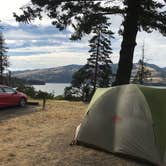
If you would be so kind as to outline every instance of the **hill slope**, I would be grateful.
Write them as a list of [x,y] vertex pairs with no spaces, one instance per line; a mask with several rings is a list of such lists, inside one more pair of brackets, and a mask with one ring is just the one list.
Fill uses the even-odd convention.
[[[72,79],[72,75],[79,69],[83,66],[79,65],[66,65],[68,66],[63,66],[54,68],[40,69],[31,70],[19,71],[14,72],[11,74],[15,77],[26,80],[38,80],[43,81],[49,83],[70,83]],[[166,83],[165,81],[166,77],[166,68],[160,68],[159,66],[152,64],[146,64],[147,68],[148,67],[152,74],[152,82],[154,83],[163,82],[161,83]],[[138,67],[137,63],[136,65],[135,63],[133,66],[132,76],[134,76],[136,74]],[[117,69],[117,64],[114,64],[112,65],[113,73],[116,73]]]
[[72,76],[80,67],[81,69],[81,65],[69,65],[67,66],[57,67],[55,68],[39,69],[32,70],[18,71],[12,73],[13,76],[21,79],[30,80],[38,80],[43,81],[49,83],[67,83],[71,82]]

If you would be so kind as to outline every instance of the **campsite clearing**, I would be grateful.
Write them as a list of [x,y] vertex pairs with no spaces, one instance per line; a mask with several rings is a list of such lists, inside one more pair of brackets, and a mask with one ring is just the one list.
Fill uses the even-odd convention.
[[26,114],[22,116],[15,116],[11,118],[4,120],[0,120],[0,165],[7,166],[69,166],[111,166],[109,165],[118,166],[145,166],[145,164],[138,163],[134,161],[123,159],[107,153],[79,146],[75,146],[71,147],[69,144],[73,138],[74,132],[76,127],[81,121],[84,115],[87,105],[83,103],[79,102],[55,101],[49,101],[47,106],[47,110],[43,111],[39,110],[30,114]]

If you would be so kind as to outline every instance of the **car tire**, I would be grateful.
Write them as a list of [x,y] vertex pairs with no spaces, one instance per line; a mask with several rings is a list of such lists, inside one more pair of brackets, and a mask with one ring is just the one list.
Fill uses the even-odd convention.
[[19,106],[22,107],[26,106],[26,99],[25,98],[21,98],[19,102]]

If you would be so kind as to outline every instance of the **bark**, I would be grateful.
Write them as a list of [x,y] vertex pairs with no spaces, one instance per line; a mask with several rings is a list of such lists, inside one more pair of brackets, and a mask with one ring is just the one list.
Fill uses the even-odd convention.
[[144,68],[144,46],[143,44],[142,54],[142,58],[140,62],[141,64],[141,69],[140,73],[141,71],[140,75],[140,79],[139,80],[140,84],[143,84],[144,76],[144,71],[145,73]]
[[97,82],[97,78],[98,80],[97,76],[98,78],[98,65],[99,55],[100,49],[99,51],[100,43],[100,31],[99,33],[97,47],[96,57],[95,68],[94,81],[93,93],[94,91],[95,93]]
[[116,85],[129,84],[130,80],[131,73],[132,69],[133,61],[134,50],[136,45],[136,38],[138,30],[138,22],[139,12],[140,0],[128,0],[128,5],[127,14],[125,18],[124,23],[123,40],[121,46],[120,56],[117,73],[116,78],[116,79],[113,85]]

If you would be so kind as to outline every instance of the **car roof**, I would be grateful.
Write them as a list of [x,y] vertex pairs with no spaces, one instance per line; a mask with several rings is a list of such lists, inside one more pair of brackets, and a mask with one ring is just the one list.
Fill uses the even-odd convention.
[[0,87],[8,87],[8,86],[0,84]]

